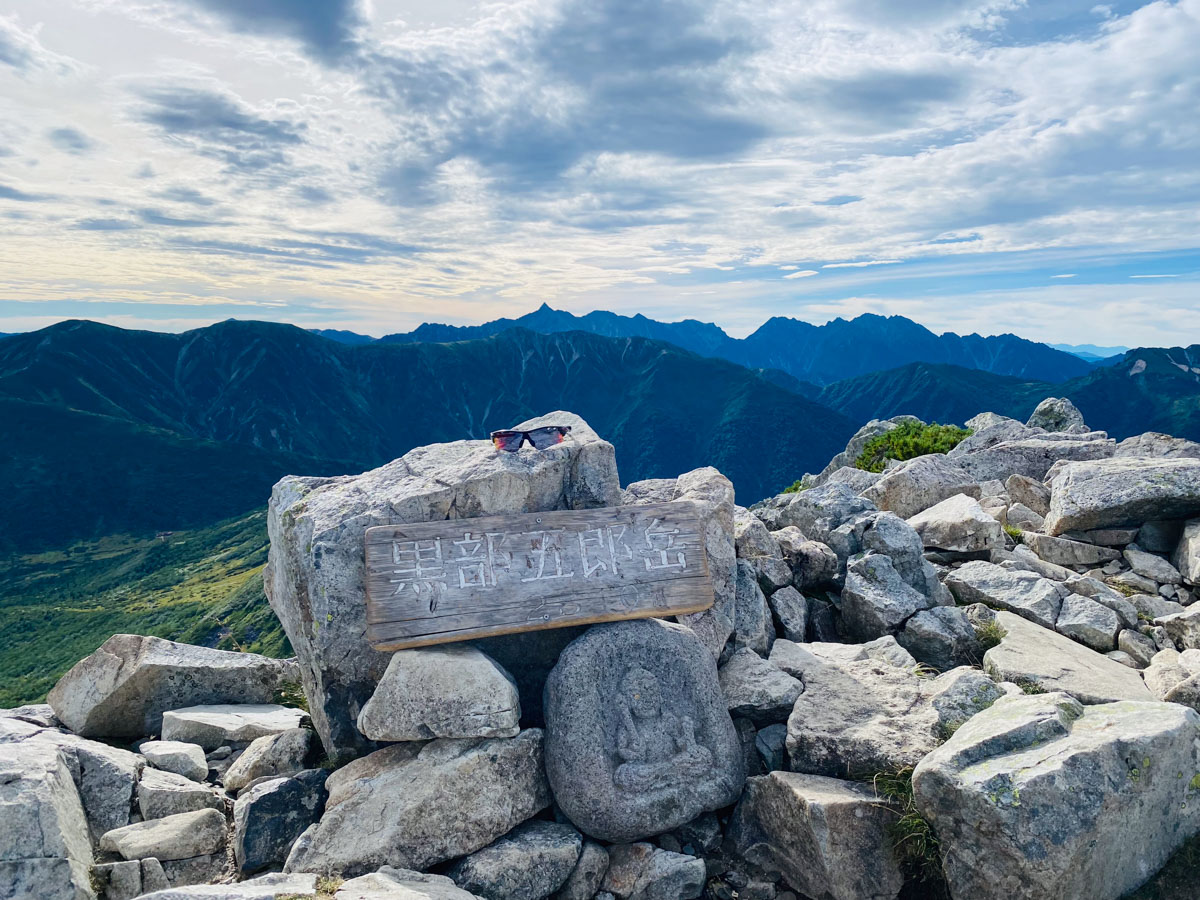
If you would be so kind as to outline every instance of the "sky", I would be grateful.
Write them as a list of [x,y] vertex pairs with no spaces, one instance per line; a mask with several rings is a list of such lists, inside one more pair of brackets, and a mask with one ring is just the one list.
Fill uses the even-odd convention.
[[1097,3],[1068,0],[653,0],[1,0],[0,5],[0,332],[30,330],[70,317],[175,332],[235,316],[385,335],[431,321],[465,324],[528,312],[544,302],[579,314],[595,309],[715,322],[740,337],[777,314],[817,323],[867,312],[906,315],[939,332],[1015,333],[1046,342],[1131,346],[1200,342],[1200,2]]

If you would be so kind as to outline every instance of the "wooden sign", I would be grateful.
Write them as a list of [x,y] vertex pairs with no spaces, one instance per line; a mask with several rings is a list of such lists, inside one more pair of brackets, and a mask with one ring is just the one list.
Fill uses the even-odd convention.
[[516,632],[701,611],[714,604],[702,527],[696,507],[685,501],[649,505],[508,515],[372,527],[366,530],[367,639],[376,650],[393,650]]

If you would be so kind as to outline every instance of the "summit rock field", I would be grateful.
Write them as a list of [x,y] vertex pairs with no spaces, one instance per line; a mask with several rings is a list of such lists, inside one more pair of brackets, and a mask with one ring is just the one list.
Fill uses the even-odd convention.
[[[271,493],[264,588],[296,658],[283,660],[119,633],[63,674],[45,702],[0,711],[0,890],[2,900],[297,900],[912,900],[1194,898],[1200,796],[1200,443],[1151,432],[1118,441],[1090,427],[1070,399],[1049,397],[1024,421],[983,412],[951,451],[888,462],[877,474],[852,467],[867,442],[914,419],[871,420],[827,466],[789,491],[743,507],[729,478],[713,466],[622,484],[613,444],[576,414],[558,411],[522,424],[571,423],[569,439],[547,450],[498,453],[485,440],[429,444],[359,476],[287,476]],[[536,631],[384,653],[366,643],[363,538],[366,527],[650,503],[684,503],[699,516],[714,605],[701,613]]]

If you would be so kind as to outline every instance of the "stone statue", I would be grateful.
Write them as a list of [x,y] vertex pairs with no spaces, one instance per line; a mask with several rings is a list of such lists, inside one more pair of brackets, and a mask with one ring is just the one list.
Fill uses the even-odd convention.
[[663,709],[661,688],[658,677],[642,667],[633,667],[623,676],[617,701],[620,706],[620,720],[617,730],[617,753],[621,761],[614,772],[613,781],[618,789],[635,792],[643,792],[668,787],[677,781],[704,775],[713,765],[713,755],[696,740],[694,722],[690,716],[678,716]]

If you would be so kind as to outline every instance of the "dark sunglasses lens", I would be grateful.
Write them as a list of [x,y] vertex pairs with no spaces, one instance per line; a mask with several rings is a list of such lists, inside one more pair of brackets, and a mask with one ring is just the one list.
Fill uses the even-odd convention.
[[530,441],[536,449],[542,450],[550,447],[562,442],[565,436],[565,431],[562,427],[556,426],[548,426],[535,429],[529,432]]
[[494,445],[498,450],[507,451],[514,451],[518,450],[523,442],[523,432],[505,431],[500,432],[496,432],[491,435]]

